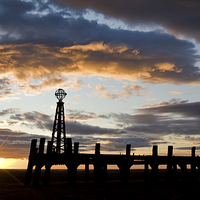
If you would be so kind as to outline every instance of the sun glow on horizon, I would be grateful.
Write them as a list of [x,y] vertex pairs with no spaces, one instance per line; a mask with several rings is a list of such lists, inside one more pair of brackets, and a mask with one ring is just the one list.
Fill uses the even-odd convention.
[[10,159],[0,158],[0,169],[25,169],[27,168],[27,164],[28,160],[26,159],[16,159],[8,158]]

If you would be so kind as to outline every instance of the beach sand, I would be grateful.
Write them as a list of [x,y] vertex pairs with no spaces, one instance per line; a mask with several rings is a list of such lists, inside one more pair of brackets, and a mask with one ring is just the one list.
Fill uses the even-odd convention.
[[58,200],[62,199],[71,200],[81,199],[94,200],[117,200],[148,199],[146,200],[157,199],[167,200],[169,199],[173,200],[180,199],[200,199],[200,183],[192,184],[190,181],[186,182],[179,180],[170,184],[165,181],[166,175],[162,170],[159,174],[159,182],[156,184],[151,183],[147,184],[144,181],[144,172],[141,170],[131,170],[130,177],[130,183],[126,185],[121,184],[119,171],[115,170],[108,170],[108,184],[101,186],[95,186],[92,181],[93,177],[92,170],[90,173],[90,180],[89,185],[84,185],[84,171],[80,170],[77,175],[77,182],[76,186],[72,187],[67,184],[67,170],[51,170],[50,185],[51,186],[45,187],[42,185],[44,176],[44,170],[41,174],[41,180],[39,188],[25,187],[24,184],[26,170],[12,170],[0,170],[0,200],[8,199],[21,200],[42,200],[46,199],[51,200]]

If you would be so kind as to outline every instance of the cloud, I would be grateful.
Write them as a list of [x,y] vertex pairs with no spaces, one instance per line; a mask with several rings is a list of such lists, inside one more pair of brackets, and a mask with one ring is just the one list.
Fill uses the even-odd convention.
[[179,114],[184,116],[184,118],[187,117],[199,118],[200,116],[200,102],[198,102],[186,103],[185,101],[181,101],[178,103],[169,103],[165,105],[161,106],[154,107],[141,109],[140,111],[144,112],[160,114],[160,113],[164,114],[168,114],[170,113],[175,114]]
[[132,136],[134,137],[115,138],[114,138],[106,139],[108,138],[103,139],[101,138],[97,138],[96,141],[101,143],[101,150],[106,151],[112,152],[113,151],[120,151],[125,152],[126,146],[127,144],[131,144],[131,149],[134,150],[137,148],[146,147],[150,147],[151,145],[151,140],[148,139],[150,138],[142,138],[136,137]]
[[107,87],[103,85],[97,85],[96,87],[96,91],[93,92],[93,94],[102,94],[101,98],[117,99],[121,99],[122,97],[122,95],[120,93],[116,92],[114,93],[116,94],[113,94],[107,91]]
[[168,101],[162,101],[157,104],[146,104],[140,107],[141,109],[150,108],[158,107],[171,105],[182,104],[186,103],[189,101],[187,100],[182,100],[178,98],[172,98],[172,99],[167,102]]
[[169,94],[174,95],[182,95],[186,93],[183,92],[171,91],[169,91]]
[[84,82],[80,79],[75,79],[73,84],[70,85],[70,87],[76,90],[80,90],[82,85],[84,85]]
[[[161,136],[173,134],[182,135],[195,135],[199,134],[200,127],[198,122],[200,118],[199,110],[200,108],[200,102],[189,103],[186,101],[180,101],[175,103],[172,101],[167,103],[145,108],[138,109],[138,113],[134,114],[121,113],[119,114],[113,113],[109,113],[102,115],[97,115],[96,113],[80,111],[76,110],[67,110],[66,119],[68,119],[66,123],[66,129],[69,134],[92,136],[97,135],[111,136],[118,135],[122,136],[127,134],[133,136],[140,133],[142,138],[146,134],[157,135]],[[53,117],[36,111],[31,112],[19,113],[12,114],[13,110],[7,111],[6,110],[1,112],[3,114],[7,113],[10,114],[10,121],[8,120],[3,123],[19,123],[24,126],[32,128],[38,128],[42,130],[52,131],[53,125]],[[89,121],[87,120],[101,119],[113,119],[116,123],[116,127],[118,126],[120,128],[105,128],[98,126],[93,126],[85,123],[81,123],[77,121]]]
[[[154,144],[167,143],[163,137],[172,135],[187,136],[189,140],[193,140],[192,138],[199,134],[200,127],[199,123],[200,116],[199,112],[200,102],[194,102],[190,103],[185,101],[173,99],[171,101],[138,109],[136,114],[118,113],[120,114],[113,113],[109,113],[102,115],[98,115],[92,112],[87,112],[75,110],[67,110],[66,132],[67,137],[72,136],[74,141],[80,142],[80,151],[89,151],[94,150],[94,144],[100,141],[103,151],[125,151],[125,144],[131,144],[133,150],[142,147],[148,147]],[[53,125],[53,116],[48,115],[36,111],[21,113],[16,109],[5,109],[0,112],[2,116],[9,114],[11,119],[3,122],[12,125],[17,123],[30,128],[37,128],[43,130],[49,131],[51,136]],[[1,151],[5,153],[5,157],[11,157],[11,151],[16,148],[16,153],[12,156],[16,158],[21,158],[28,154],[30,139],[42,137],[37,135],[31,135],[8,129],[0,129],[0,141],[2,144],[9,135],[8,142],[5,143],[1,149]],[[77,121],[86,121],[100,118],[113,119],[119,126],[119,128],[106,128],[98,126],[93,126],[85,123],[81,123]]]
[[200,102],[189,103],[185,101],[181,101],[175,103],[172,101],[167,103],[154,106],[145,108],[138,109],[139,114],[123,114],[125,113],[117,114],[110,114],[109,116],[113,118],[120,126],[120,128],[123,128],[126,132],[134,134],[139,133],[142,135],[147,134],[157,134],[161,136],[173,134],[178,135],[198,135],[199,133],[200,126],[198,122],[200,118],[199,110],[200,108]]
[[0,112],[0,116],[3,116],[14,113],[19,109],[16,108],[10,108],[6,109],[2,109]]
[[[179,55],[179,59],[175,58],[178,52],[168,58],[167,54],[161,56],[162,52],[155,54],[148,51],[149,55],[141,54],[139,58],[131,53],[133,47],[131,47],[125,52],[121,53],[106,53],[99,51],[89,51],[85,52],[77,50],[66,51],[67,47],[63,48],[58,48],[41,45],[34,45],[27,44],[21,45],[4,46],[3,51],[7,51],[7,54],[13,54],[12,50],[18,50],[17,56],[9,57],[6,65],[2,64],[1,76],[8,74],[12,76],[14,80],[21,84],[29,83],[32,80],[46,79],[40,82],[42,87],[47,87],[50,80],[51,80],[57,84],[64,84],[66,79],[57,76],[61,70],[63,75],[102,76],[115,78],[132,80],[141,79],[148,82],[157,83],[168,82],[176,84],[184,84],[199,83],[199,72],[197,67],[192,66],[195,61],[192,55],[187,54]],[[155,65],[161,61],[170,60],[175,63],[177,70],[172,70],[164,71]],[[27,48],[32,51],[32,56],[26,53]],[[80,82],[73,86],[76,89],[80,88]]]
[[[16,131],[9,129],[2,129],[1,127],[0,132],[0,147],[1,157],[4,158],[15,158],[20,159],[27,158],[29,154],[30,150],[30,146],[32,138],[33,139],[38,139],[45,136],[34,134],[29,134],[24,132]],[[45,135],[46,139],[49,140],[50,138],[46,136]]]
[[[129,98],[127,97],[134,95],[140,96],[144,96],[146,91],[147,91],[147,87],[138,85],[136,84],[130,84],[126,82],[125,82],[123,86],[122,87],[123,90],[121,91],[115,91],[115,93],[112,93],[107,91],[107,87],[104,85],[100,85],[100,84],[96,86],[96,90],[92,93],[97,95],[100,94],[101,94],[101,98],[116,99],[123,99],[121,98],[125,97]],[[90,86],[89,88],[91,88]]]
[[1,78],[0,79],[0,100],[4,100],[10,98],[10,96],[13,96],[18,94],[20,94],[16,92],[12,92],[12,82],[9,78],[5,77]]
[[124,96],[128,97],[135,94],[138,96],[144,96],[145,94],[146,93],[143,93],[147,91],[147,87],[138,85],[136,84],[131,84],[125,83],[123,87],[125,91],[123,94]]
[[75,9],[84,10],[89,8],[105,15],[108,17],[113,17],[125,21],[131,25],[135,25],[139,24],[148,26],[152,26],[152,24],[156,24],[165,28],[169,30],[169,32],[176,34],[180,34],[185,36],[194,38],[199,41],[200,41],[199,33],[200,29],[198,25],[199,21],[200,13],[199,15],[200,4],[197,0],[188,0],[180,1],[172,0],[168,1],[162,0],[144,0],[141,4],[140,0],[127,1],[129,0],[120,0],[114,3],[110,0],[103,2],[100,0],[96,0],[92,1],[88,0],[84,1],[84,3],[80,0],[76,0],[72,1],[68,0],[56,0],[66,4],[66,6],[71,6],[75,8]]
[[84,113],[84,111],[80,111],[68,109],[66,111],[67,115],[66,116],[66,120],[73,120],[71,121],[78,120],[82,120],[80,121],[84,120],[82,121],[86,120],[95,119],[99,118],[97,114],[91,112],[87,113]]
[[[175,149],[184,150],[192,150],[192,147],[178,147]],[[200,150],[200,146],[197,146],[196,149],[199,150]]]
[[[81,123],[75,120],[85,121],[86,120],[99,118],[103,118],[106,117],[102,115],[98,116],[94,113],[90,113],[82,114],[81,111],[72,110],[68,110],[66,111],[70,114],[65,115],[68,120],[66,122],[67,132],[70,134],[91,135],[98,135],[98,134],[102,135],[117,134],[119,133],[118,129],[106,128],[102,128],[98,126],[94,126],[86,124]],[[16,123],[20,123],[21,125],[26,126],[30,128],[38,128],[42,130],[52,131],[53,129],[53,117],[49,115],[36,111],[31,111],[33,112],[18,113],[10,115],[10,120],[12,121],[7,121],[7,123],[12,123],[12,122]]]
[[[0,61],[1,69],[0,76],[2,77],[10,75],[16,82],[23,86],[26,84],[31,85],[31,80],[40,80],[43,87],[52,87],[48,80],[49,79],[56,83],[64,84],[65,78],[57,76],[62,73],[63,76],[67,75],[96,76],[109,77],[134,81],[140,79],[145,82],[158,83],[189,84],[199,84],[200,77],[199,68],[195,65],[199,58],[196,52],[194,44],[188,41],[178,39],[172,35],[155,32],[144,32],[112,29],[105,25],[101,25],[94,21],[89,21],[80,16],[81,14],[69,8],[65,8],[55,4],[53,5],[49,2],[38,2],[38,3],[16,0],[7,2],[3,0],[0,4],[5,12],[1,12],[0,18],[9,20],[0,20]],[[69,4],[75,6],[77,1],[70,3]],[[135,4],[134,0],[135,7],[144,5],[142,4]],[[129,2],[125,5],[133,4]],[[17,5],[17,9],[12,5]],[[160,6],[163,4],[157,2]],[[97,1],[92,4],[96,5]],[[77,85],[73,85],[78,89]],[[100,5],[104,6],[104,3]]]
[[78,99],[81,98],[81,95],[77,95],[73,96],[74,99]]

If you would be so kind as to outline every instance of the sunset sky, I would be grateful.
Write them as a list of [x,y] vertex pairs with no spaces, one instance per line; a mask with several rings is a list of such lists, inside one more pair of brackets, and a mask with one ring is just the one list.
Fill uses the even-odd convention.
[[192,0],[116,0],[72,0],[0,0],[0,158],[0,168],[26,168],[31,139],[44,137],[50,141],[53,127],[53,123],[57,99],[54,95],[56,89],[63,88],[68,94],[64,100],[65,104],[66,125],[67,137],[72,137],[74,142],[80,142],[80,152],[94,152],[94,144],[100,141],[102,153],[124,153],[126,144],[131,144],[133,154],[151,154],[152,146],[158,144],[159,155],[167,155],[167,145],[174,145],[174,155],[190,155],[191,146],[197,146],[197,155],[200,155],[200,103],[200,1]]

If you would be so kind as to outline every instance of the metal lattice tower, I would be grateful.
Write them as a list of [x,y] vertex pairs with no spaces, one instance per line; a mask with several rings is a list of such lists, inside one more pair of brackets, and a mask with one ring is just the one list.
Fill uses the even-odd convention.
[[58,89],[57,91],[56,89],[55,95],[59,101],[57,102],[57,106],[56,110],[54,123],[53,127],[52,138],[52,149],[53,153],[61,154],[66,152],[66,141],[65,124],[64,107],[64,102],[62,101],[65,97],[68,94],[62,89]]

